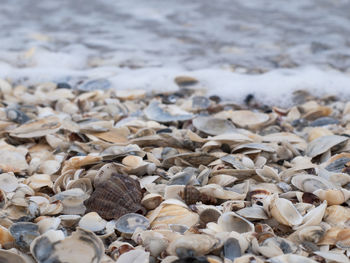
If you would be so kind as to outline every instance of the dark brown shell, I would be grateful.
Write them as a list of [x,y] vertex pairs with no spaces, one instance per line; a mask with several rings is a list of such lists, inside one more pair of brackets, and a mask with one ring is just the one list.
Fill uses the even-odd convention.
[[130,213],[144,212],[145,210],[141,205],[142,193],[141,188],[139,182],[126,175],[113,174],[109,179],[99,182],[96,186],[95,190],[87,201],[84,203],[87,208],[87,212],[96,212],[103,218],[107,220],[113,219],[117,219],[125,214]]
[[183,191],[180,192],[180,196],[185,202],[188,205],[196,204],[197,202],[201,202],[204,204],[216,204],[217,202],[217,200],[215,198],[202,193],[192,185],[186,185]]

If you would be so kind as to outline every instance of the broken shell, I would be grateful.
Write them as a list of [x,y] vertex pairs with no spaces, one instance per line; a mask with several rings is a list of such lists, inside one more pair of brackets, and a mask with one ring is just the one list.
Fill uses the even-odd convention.
[[32,254],[39,263],[55,261],[62,262],[86,262],[97,263],[101,261],[104,251],[104,247],[102,241],[92,232],[78,228],[75,232],[73,232],[71,236],[67,237],[62,240],[53,240],[49,236],[45,234],[38,237],[31,243],[30,250]]
[[139,182],[126,175],[113,174],[112,177],[107,180],[102,181],[97,184],[95,190],[91,195],[91,196],[85,203],[88,212],[93,211],[97,212],[101,217],[108,220],[111,219],[117,219],[123,215],[132,212],[144,211],[144,209],[141,205],[141,201],[142,197],[141,188]]
[[283,198],[278,198],[278,196],[274,196],[273,198],[272,196],[271,202],[269,206],[269,211],[274,219],[275,219],[280,223],[284,225],[290,226],[294,226],[298,225],[302,223],[303,219],[299,212],[298,211],[294,206],[291,201],[288,200]]
[[8,250],[0,249],[0,262],[5,263],[30,263],[30,261],[27,261],[27,259],[19,254],[14,252],[10,250]]
[[1,224],[0,226],[0,243],[1,247],[6,247],[6,245],[13,243],[15,239],[14,238],[11,234],[9,230],[3,226]]
[[327,206],[327,201],[324,201],[323,203],[316,207],[308,211],[306,215],[304,216],[303,217],[301,226],[295,227],[296,229],[301,228],[306,226],[319,225],[322,220],[326,210]]
[[51,179],[50,175],[46,174],[35,174],[27,178],[26,182],[29,186],[35,190],[45,186],[47,186],[51,188],[53,187],[53,183],[51,180]]
[[38,225],[28,222],[17,222],[19,223],[14,223],[9,229],[10,232],[14,238],[17,245],[22,248],[27,249],[30,245],[34,239],[40,235]]
[[0,189],[6,192],[13,192],[18,186],[19,185],[17,179],[14,175],[13,173],[4,173],[0,174]]
[[233,212],[225,212],[220,216],[218,220],[218,224],[224,231],[229,232],[234,231],[240,233],[250,232],[254,231],[254,225],[250,222],[244,218]]
[[86,214],[80,219],[79,223],[79,227],[83,228],[81,229],[89,230],[93,232],[95,232],[102,231],[106,226],[107,222],[103,219],[95,212],[91,212]]
[[197,189],[193,186],[189,185],[186,185],[183,191],[180,192],[180,196],[185,202],[188,205],[194,204],[198,202],[201,202],[205,204],[216,204],[216,199],[212,197],[202,193]]
[[150,251],[151,255],[156,257],[160,255],[168,246],[169,242],[170,241],[166,239],[164,235],[158,232],[150,230],[151,231],[140,231],[136,233],[132,236],[132,239],[137,243],[145,247],[147,251]]
[[338,205],[334,205],[327,207],[324,217],[324,221],[330,224],[331,226],[348,227],[350,226],[350,208]]
[[142,215],[133,213],[129,213],[122,216],[116,221],[115,228],[120,232],[126,234],[132,234],[134,233],[136,229],[145,230],[149,227],[150,223],[148,219]]

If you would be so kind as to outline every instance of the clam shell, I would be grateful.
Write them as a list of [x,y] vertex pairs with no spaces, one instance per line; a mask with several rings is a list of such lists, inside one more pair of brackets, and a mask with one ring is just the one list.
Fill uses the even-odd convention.
[[13,237],[8,229],[1,225],[0,226],[0,245],[3,247],[14,242],[15,241],[14,237]]
[[30,245],[34,239],[40,235],[39,230],[38,232],[39,228],[36,224],[28,222],[17,222],[19,223],[15,223],[9,228],[10,234],[14,237],[16,244],[17,245],[22,248],[25,249],[29,248]]
[[349,227],[350,225],[350,208],[338,205],[333,205],[328,207],[327,208],[324,217],[324,221],[328,223],[332,226],[334,226],[345,227],[343,226]]
[[46,135],[55,133],[60,129],[61,125],[61,123],[58,117],[54,116],[48,116],[48,117],[28,122],[12,130],[10,134],[11,136],[21,138],[28,138],[41,137]]
[[4,191],[5,192],[12,192],[19,186],[17,178],[15,177],[13,173],[4,173],[0,174],[0,189]]
[[193,118],[193,115],[173,105],[167,105],[169,106],[162,105],[158,102],[157,101],[153,101],[144,109],[144,113],[148,119],[156,121],[162,123],[172,122],[175,121],[182,121],[189,120]]
[[291,201],[288,200],[283,198],[279,198],[276,196],[274,196],[271,201],[269,208],[271,214],[273,218],[277,220],[280,223],[284,225],[291,226],[295,226],[301,224],[303,220],[302,216],[300,214],[294,206]]
[[134,233],[136,229],[146,230],[150,225],[150,224],[149,220],[145,217],[139,214],[131,213],[122,216],[116,221],[115,228],[120,232],[126,234],[132,234]]
[[54,261],[61,262],[82,262],[99,263],[101,260],[104,253],[104,246],[101,240],[95,235],[90,231],[77,228],[76,232],[73,232],[71,236],[67,237],[62,240],[53,240],[49,236],[45,235],[40,236],[35,239],[30,246],[30,250],[32,254],[39,263]]
[[327,260],[327,261],[334,262],[345,263],[349,263],[349,258],[343,254],[335,252],[325,251],[315,251],[314,253],[319,256]]
[[127,252],[121,255],[116,262],[117,263],[148,263],[149,261],[149,252],[146,252],[140,249],[136,249]]
[[216,118],[203,116],[195,117],[192,121],[193,126],[198,130],[210,135],[218,135],[226,133],[234,132],[236,128],[235,127],[232,122],[225,119]]
[[344,189],[329,189],[325,190],[323,189],[319,189],[312,193],[319,197],[322,201],[326,200],[328,205],[339,205],[347,201],[350,197],[350,193],[348,190]]
[[267,114],[245,110],[240,110],[238,111],[233,111],[229,113],[230,117],[234,124],[235,124],[241,127],[256,128],[260,127],[270,119],[269,115]]
[[79,227],[80,227],[83,229],[88,230],[94,232],[102,231],[106,226],[107,222],[103,219],[95,212],[91,212],[86,214],[80,219],[79,223]]
[[273,263],[297,263],[301,262],[310,263],[317,263],[316,261],[306,257],[299,255],[292,254],[288,254],[286,255],[282,255],[274,257],[269,259],[268,262]]
[[150,210],[154,209],[159,206],[159,204],[163,201],[163,197],[161,195],[157,194],[151,194],[153,193],[145,195],[141,201],[142,207],[143,205],[146,209]]
[[15,263],[13,262],[20,263],[28,263],[31,261],[26,261],[28,260],[24,257],[10,250],[8,250],[0,249],[0,262],[5,263]]
[[224,231],[229,232],[234,231],[240,233],[250,232],[254,231],[254,225],[250,222],[244,218],[233,212],[225,212],[219,217],[218,221],[218,225],[221,226]]
[[312,193],[316,191],[317,190],[322,189],[327,190],[325,189],[335,188],[335,185],[334,185],[330,182],[322,177],[305,174],[294,175],[291,181],[292,184],[299,189],[305,192],[309,192]]
[[344,142],[348,140],[348,138],[344,136],[334,135],[330,135],[326,136],[323,136],[316,139],[309,143],[306,149],[306,155],[313,158],[329,150],[333,147]]

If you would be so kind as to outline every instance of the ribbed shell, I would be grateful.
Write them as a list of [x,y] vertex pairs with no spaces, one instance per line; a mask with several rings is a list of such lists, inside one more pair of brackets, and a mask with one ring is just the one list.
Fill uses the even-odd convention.
[[184,200],[187,205],[195,204],[200,201],[204,204],[216,204],[217,202],[217,200],[215,198],[202,193],[192,185],[186,185],[183,191],[180,192],[180,197]]
[[130,213],[144,212],[144,209],[141,205],[142,194],[141,189],[139,182],[126,175],[113,174],[112,177],[107,180],[101,182],[97,184],[95,190],[87,201],[85,201],[85,205],[87,208],[87,212],[96,212],[103,218],[107,220],[113,219],[117,219],[125,214]]

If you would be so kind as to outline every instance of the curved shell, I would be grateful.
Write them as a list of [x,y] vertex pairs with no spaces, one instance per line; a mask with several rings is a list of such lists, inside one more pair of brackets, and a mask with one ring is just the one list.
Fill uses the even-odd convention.
[[136,229],[145,230],[149,227],[150,223],[148,219],[142,215],[133,213],[128,213],[130,214],[126,214],[121,217],[116,221],[115,228],[120,232],[126,234],[132,234],[134,233]]
[[83,229],[89,230],[95,232],[97,232],[103,230],[106,226],[107,222],[103,219],[95,212],[91,212],[86,214],[80,219],[79,223],[79,227],[80,227]]
[[154,210],[150,211],[147,217],[150,221],[152,229],[153,228],[160,225],[178,224],[183,225],[190,227],[196,224],[199,220],[199,215],[193,212],[186,208],[186,206],[175,204],[166,204],[162,203],[159,207]]
[[76,262],[99,263],[101,260],[104,253],[104,246],[101,240],[95,235],[90,231],[77,228],[78,229],[69,236],[62,240],[52,240],[49,235],[45,235],[40,236],[33,241],[30,247],[30,250],[32,254],[39,263],[50,262]]
[[0,174],[0,189],[6,192],[11,192],[15,190],[18,186],[18,181],[14,174],[12,173],[4,173]]
[[320,189],[326,189],[335,188],[335,186],[329,181],[321,177],[312,175],[304,174],[300,174],[294,176],[291,181],[292,184],[299,189],[305,192],[309,192],[312,193]]
[[87,212],[96,212],[103,218],[108,220],[111,219],[117,219],[123,215],[128,213],[135,212],[144,211],[144,209],[141,205],[142,194],[141,189],[139,182],[126,175],[113,174],[112,177],[107,180],[101,182],[97,184],[95,190],[87,201],[84,202],[87,208]]
[[333,147],[344,142],[348,140],[348,137],[335,135],[329,135],[327,136],[323,136],[316,139],[310,142],[307,147],[305,152],[307,156],[312,157],[312,158],[324,153]]
[[341,227],[348,226],[350,225],[350,208],[338,205],[334,205],[327,207],[324,217],[324,221],[331,225],[332,226],[337,226]]
[[283,225],[292,226],[298,225],[302,223],[303,219],[299,212],[298,211],[294,206],[291,201],[288,200],[283,198],[279,198],[276,196],[274,196],[271,201],[269,208],[271,214],[273,218]]
[[236,128],[235,127],[231,121],[224,119],[209,117],[204,116],[195,117],[192,121],[193,126],[198,130],[210,135],[218,135],[226,133],[234,132]]
[[13,262],[20,263],[28,263],[28,262],[25,258],[20,255],[9,250],[0,249],[0,262],[5,263],[15,263]]
[[193,115],[189,113],[182,110],[174,105],[162,105],[158,102],[156,101],[152,101],[144,110],[144,112],[147,118],[151,120],[157,121],[161,123],[164,123],[176,121],[183,121],[188,120],[193,118]]
[[236,111],[232,111],[229,115],[234,124],[235,124],[241,127],[256,128],[263,125],[265,123],[270,119],[269,115],[264,113],[248,111],[249,110],[240,110]]
[[319,197],[322,201],[326,200],[328,205],[339,205],[347,201],[350,197],[350,193],[348,190],[344,189],[329,189],[325,190],[323,189],[319,189],[315,191],[312,193]]
[[233,212],[226,212],[220,216],[218,220],[218,224],[224,231],[229,232],[234,231],[240,233],[250,232],[254,231],[254,225],[250,222],[244,218]]

